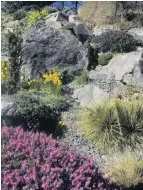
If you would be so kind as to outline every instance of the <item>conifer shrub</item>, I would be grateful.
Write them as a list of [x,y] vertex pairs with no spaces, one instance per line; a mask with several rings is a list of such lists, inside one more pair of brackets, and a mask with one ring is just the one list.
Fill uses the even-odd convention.
[[101,54],[98,59],[98,63],[102,66],[103,66],[107,65],[111,58],[112,60],[113,56],[112,54]]
[[93,42],[99,44],[101,53],[102,52],[112,52],[119,53],[130,52],[136,50],[136,47],[138,44],[137,40],[134,39],[134,37],[127,33],[122,31],[110,31],[108,32],[103,33],[99,36],[96,36],[93,40]]
[[6,190],[19,189],[23,190],[25,189],[38,190],[42,189],[49,190],[68,190],[81,189],[88,190],[92,189],[101,190],[107,189],[118,190],[119,188],[113,183],[103,179],[100,172],[93,161],[92,157],[88,157],[77,154],[73,150],[68,148],[65,144],[51,138],[42,133],[25,132],[21,126],[16,128],[4,126],[1,131],[2,137],[2,167],[1,165],[2,172],[1,177],[2,183],[2,190]]
[[22,46],[22,33],[20,29],[17,28],[12,31],[14,32],[8,31],[7,37],[8,41],[8,45],[9,63],[9,76],[8,89],[8,93],[11,94],[15,93],[18,89],[19,84],[20,80],[20,70],[23,62],[22,59],[22,50],[21,52]]

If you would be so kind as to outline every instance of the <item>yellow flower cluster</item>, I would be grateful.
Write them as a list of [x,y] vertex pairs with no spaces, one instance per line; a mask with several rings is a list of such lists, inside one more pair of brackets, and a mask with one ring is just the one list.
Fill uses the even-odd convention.
[[38,84],[39,82],[38,78],[37,80],[35,79],[34,79],[32,80],[31,80],[27,82],[29,84],[27,85]]
[[1,64],[1,76],[3,81],[7,81],[9,77],[9,65],[8,61],[2,61]]
[[59,125],[64,126],[64,122],[63,121],[59,121]]
[[45,83],[51,82],[55,85],[59,87],[61,87],[62,83],[61,78],[62,80],[61,72],[57,71],[51,71],[46,74],[43,74],[44,82]]
[[42,9],[44,10],[41,10],[40,14],[44,16],[48,15],[47,14],[47,10],[46,9]]

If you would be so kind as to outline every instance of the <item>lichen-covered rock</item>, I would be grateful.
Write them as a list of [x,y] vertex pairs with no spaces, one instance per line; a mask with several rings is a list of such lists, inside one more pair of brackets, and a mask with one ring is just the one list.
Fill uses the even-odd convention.
[[87,50],[77,38],[73,35],[72,35],[70,31],[57,30],[53,28],[47,27],[43,27],[39,29],[33,28],[24,35],[23,48],[22,52],[23,52],[24,61],[27,66],[30,73],[30,78],[39,76],[39,73],[41,73],[46,69],[50,70],[51,69],[57,69],[61,71],[66,71],[69,76],[69,77],[73,77],[81,71],[87,68],[88,63],[87,54]]

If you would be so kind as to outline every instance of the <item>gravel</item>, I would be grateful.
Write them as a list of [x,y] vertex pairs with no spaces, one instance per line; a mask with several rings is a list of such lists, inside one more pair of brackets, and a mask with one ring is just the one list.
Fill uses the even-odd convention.
[[76,121],[77,121],[76,115],[77,115],[79,107],[79,105],[75,102],[71,108],[67,111],[62,113],[62,120],[65,124],[67,128],[67,132],[64,135],[61,140],[66,143],[69,147],[74,147],[75,151],[83,155],[92,155],[96,163],[99,167],[103,165],[103,161],[105,161],[101,158],[105,156],[106,155],[101,155],[96,147],[92,145],[90,141],[86,140],[83,135],[83,134],[78,132],[78,126]]

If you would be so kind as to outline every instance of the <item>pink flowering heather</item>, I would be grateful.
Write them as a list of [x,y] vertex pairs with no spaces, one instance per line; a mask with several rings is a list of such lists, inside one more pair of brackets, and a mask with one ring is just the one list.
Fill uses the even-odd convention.
[[2,190],[107,190],[116,189],[113,185],[108,183],[102,178],[100,173],[93,163],[92,157],[88,158],[74,153],[73,149],[68,149],[67,146],[60,142],[49,137],[42,133],[25,132],[21,126],[16,128],[4,126],[2,129]]

